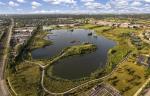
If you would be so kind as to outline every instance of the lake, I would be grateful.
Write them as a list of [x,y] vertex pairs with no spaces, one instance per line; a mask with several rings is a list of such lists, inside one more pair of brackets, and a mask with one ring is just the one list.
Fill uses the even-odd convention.
[[62,49],[63,49],[69,46],[78,45],[85,43],[92,43],[96,45],[97,46],[97,50],[91,53],[82,55],[80,56],[74,56],[62,59],[55,63],[52,67],[52,74],[62,78],[69,79],[77,79],[79,78],[88,76],[97,69],[106,65],[107,59],[107,54],[108,50],[116,45],[116,42],[113,41],[101,36],[97,36],[95,32],[90,30],[81,29],[67,30],[62,29],[60,30],[54,30],[50,31],[50,34],[49,34],[44,38],[50,40],[53,42],[53,45],[47,46],[43,48],[36,49],[32,51],[32,56],[34,59],[38,59],[43,58],[52,57],[60,53]]

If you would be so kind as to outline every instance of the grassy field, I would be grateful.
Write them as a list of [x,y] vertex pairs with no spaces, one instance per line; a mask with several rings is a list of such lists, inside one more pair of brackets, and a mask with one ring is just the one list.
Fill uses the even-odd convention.
[[[78,85],[83,84],[81,83],[88,81],[85,78],[77,80],[68,80],[54,76],[53,77],[52,71],[52,67],[54,66],[51,66],[47,68],[45,80],[45,84],[46,88],[48,88],[50,91],[55,92],[62,92],[70,89],[71,88],[72,88]],[[61,54],[57,57],[56,58],[60,57],[59,58],[58,60],[55,61],[58,61],[60,59],[65,58],[69,56],[79,55],[91,52],[95,50],[96,50],[96,46],[92,44],[84,44],[80,45],[77,45],[69,47],[63,50]],[[54,57],[53,61],[55,59]],[[63,54],[65,55],[62,55]]]
[[133,96],[133,95],[142,85],[145,81],[148,76],[146,73],[146,69],[147,69],[146,67],[141,65],[137,65],[135,61],[136,61],[134,57],[130,57],[129,59],[122,64],[120,65],[119,66],[116,71],[112,72],[114,73],[105,81],[109,83],[117,89],[124,95],[122,96]]
[[49,64],[50,65],[59,60],[63,58],[67,58],[67,57],[76,55],[80,55],[92,52],[96,50],[96,45],[90,44],[83,44],[79,45],[72,46],[65,48],[58,54],[57,55],[50,58],[47,58],[36,60],[33,59],[32,61],[37,63],[37,62],[43,65]]
[[116,66],[124,57],[129,51],[135,50],[135,48],[130,42],[130,38],[128,36],[124,36],[123,34],[135,32],[139,32],[140,30],[125,28],[114,28],[107,26],[97,26],[89,24],[84,26],[83,27],[83,28],[87,28],[88,30],[88,28],[96,31],[97,34],[101,36],[105,36],[107,38],[117,42],[117,46],[116,46],[109,50],[108,57],[108,59],[109,69],[112,70],[112,68]]
[[[119,28],[114,28],[107,26],[100,26],[88,24],[78,27],[85,29],[94,30],[98,35],[103,36],[114,41],[116,41],[117,45],[108,51],[108,64],[110,71],[108,71],[108,73],[126,56],[129,51],[133,51],[136,53],[148,53],[149,49],[149,45],[144,45],[143,49],[139,50],[137,50],[135,46],[131,44],[131,42],[129,36],[125,35],[124,34],[133,32],[138,34],[143,30],[139,29]],[[146,69],[148,69],[143,66],[140,66],[135,64],[135,59],[134,57],[130,57],[127,61],[120,65],[119,64],[119,68],[105,81],[112,85],[116,88],[125,96],[132,96],[144,82],[146,79]],[[16,66],[17,71],[14,73],[9,74],[8,77],[9,78],[13,88],[14,88],[17,93],[21,96],[41,96],[42,92],[40,83],[41,73],[39,66],[28,63],[21,62],[20,64]],[[68,80],[61,78],[53,76],[52,75],[52,68],[53,67],[49,66],[46,71],[46,74],[44,80],[44,84],[47,89],[53,92],[62,92],[81,84],[95,78],[88,77],[79,79],[80,80]],[[56,56],[52,58],[37,60],[32,60],[33,62],[40,63],[43,65],[50,63],[54,63],[56,61],[65,57],[65,58],[69,56],[79,55],[95,51],[96,50],[96,46],[92,44],[85,44],[81,45],[73,46],[63,49],[61,53]],[[52,42],[43,39],[47,34],[47,32],[39,32],[31,41],[29,45],[30,49],[32,50],[38,48],[44,47],[44,46],[52,44]],[[102,76],[98,76],[98,78],[100,77]]]
[[34,38],[32,41],[31,46],[30,45],[31,50],[32,50],[43,47],[47,46],[52,44],[52,42],[48,40],[45,40],[44,37],[49,33],[47,32],[39,32]]
[[61,52],[66,54],[64,56],[66,57],[75,55],[79,55],[91,52],[96,50],[96,45],[90,44],[84,44],[80,45],[72,46],[65,48],[63,51],[65,52]]
[[45,76],[44,80],[44,84],[46,88],[52,92],[57,92],[55,93],[59,92],[63,92],[75,87],[80,85],[81,84],[88,81],[84,80],[84,79],[79,81],[79,80],[76,81],[66,80],[55,78],[49,77],[48,75],[46,76]]
[[[47,75],[44,79],[45,84],[44,82],[44,84],[47,89],[52,91],[53,92],[64,92],[70,89],[80,85],[90,80],[91,79],[83,79],[71,81],[72,80],[64,80],[60,79],[52,78],[48,76]],[[83,96],[80,94],[83,94],[88,90],[97,84],[101,83],[103,81],[101,80],[97,80],[99,81],[91,82],[90,83],[83,85],[85,86],[80,87],[75,90],[73,90],[70,92],[69,92],[67,96]]]
[[[51,65],[55,62],[56,62],[61,59],[66,58],[70,56],[80,55],[92,52],[96,50],[96,46],[92,44],[83,44],[81,45],[77,45],[68,47],[62,50],[63,51],[59,53],[61,54],[59,54],[53,58],[44,62],[47,63],[45,64],[52,63],[48,66],[51,67]],[[51,70],[48,70],[48,73],[51,73]],[[48,67],[47,69],[49,69]]]
[[12,86],[12,87],[18,95],[19,96],[41,96],[42,92],[40,85],[40,83],[41,75],[39,66],[33,65],[29,63],[26,63],[22,62],[21,64],[17,66],[17,72],[13,74],[11,73],[10,72],[8,77],[7,77],[9,80]]

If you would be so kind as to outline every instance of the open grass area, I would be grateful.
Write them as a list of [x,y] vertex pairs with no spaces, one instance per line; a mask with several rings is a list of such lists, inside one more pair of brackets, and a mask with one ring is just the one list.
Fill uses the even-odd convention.
[[86,54],[92,52],[96,50],[96,45],[92,44],[83,44],[79,45],[76,45],[68,47],[64,49],[57,55],[51,58],[38,59],[40,60],[36,61],[38,60],[32,60],[33,62],[37,62],[42,64],[42,65],[46,64],[50,64],[48,65],[50,66],[55,62],[63,58],[68,58],[66,57],[77,55],[81,55]]
[[147,77],[146,70],[147,68],[146,67],[141,65],[137,65],[135,62],[135,58],[134,57],[130,57],[122,64],[120,64],[116,71],[113,72],[112,75],[105,81],[109,83],[117,89],[124,95],[122,96],[133,96],[133,95],[142,85],[146,80],[148,76]]
[[[84,82],[85,82],[89,79],[82,78],[84,79],[74,80],[68,80],[54,76],[52,74],[52,66],[50,66],[49,68],[48,66],[46,73],[46,77],[44,78],[45,82],[46,89],[47,87],[50,91],[55,92],[61,92],[69,90],[69,89],[81,84]],[[64,49],[60,55],[52,60],[53,62],[56,58],[57,60],[55,61],[58,61],[60,59],[65,58],[69,56],[79,55],[91,52],[95,50],[96,50],[96,46],[92,44],[84,44],[80,45],[77,45],[68,47]]]
[[144,43],[143,46],[142,50],[139,50],[139,53],[142,54],[147,54],[145,55],[150,54],[150,44]]
[[[127,33],[131,33],[133,32],[139,34],[141,31],[141,29],[118,28],[114,28],[107,26],[100,26],[88,24],[83,25],[78,28],[90,29],[88,30],[93,30],[99,35],[104,36],[108,38],[117,42],[117,46],[116,46],[109,50],[108,55],[108,64],[109,71],[105,73],[105,70],[99,70],[95,73],[91,73],[91,76],[79,79],[80,80],[68,80],[61,78],[53,76],[52,71],[52,67],[54,63],[61,59],[69,57],[69,56],[80,55],[92,52],[96,50],[96,46],[92,44],[86,44],[71,46],[64,49],[61,53],[57,55],[52,58],[38,59],[40,60],[31,59],[32,62],[39,63],[43,65],[50,64],[45,69],[46,71],[44,79],[44,84],[46,88],[50,91],[55,92],[63,92],[70,89],[83,83],[103,76],[110,73],[113,69],[130,51],[134,51],[136,53],[144,53],[146,54],[150,52],[149,45],[144,45],[143,49],[139,50],[136,49],[136,46],[133,45],[130,40],[130,37],[125,34]],[[109,83],[117,89],[124,95],[122,96],[132,96],[141,86],[145,81],[148,76],[146,71],[147,69],[146,67],[135,64],[136,58],[132,56],[126,61],[118,67],[116,71],[105,81]],[[42,92],[41,84],[40,83],[41,75],[39,66],[30,62],[31,63],[27,63],[21,62],[20,64],[16,65],[16,72],[14,73],[9,73],[8,77],[12,86],[17,93],[21,96],[41,96]],[[39,32],[32,38],[30,42],[28,47],[32,50],[38,48],[44,47],[44,46],[52,44],[52,42],[44,39],[43,38],[49,33],[45,32]],[[98,83],[93,83],[92,86],[96,85]],[[89,88],[88,84],[86,88]],[[104,74],[100,74],[103,72],[104,71]],[[80,89],[83,90],[85,89]]]
[[96,30],[96,33],[99,35],[105,36],[107,38],[113,40],[117,42],[117,46],[116,46],[109,50],[108,57],[108,64],[109,70],[113,70],[111,69],[114,68],[127,54],[129,52],[133,50],[136,51],[135,45],[134,47],[132,44],[131,44],[129,36],[125,35],[125,34],[134,32],[137,33],[142,30],[138,29],[140,30],[125,28],[109,28],[109,29],[105,31],[105,30],[102,31]]
[[93,44],[83,44],[81,45],[71,46],[64,49],[62,53],[65,53],[64,57],[76,55],[79,55],[91,52],[96,50],[96,46]]
[[[45,63],[50,63],[49,65],[50,67],[53,63],[54,65],[54,62],[56,62],[61,59],[69,57],[69,56],[80,55],[92,52],[96,50],[96,45],[90,44],[83,44],[81,45],[77,45],[68,47],[63,50],[62,51],[62,52],[55,57],[49,60],[45,61]],[[51,73],[51,70],[49,70],[48,73]]]
[[43,30],[50,30],[55,28],[57,26],[53,25],[49,25],[51,26],[43,26]]
[[48,75],[46,76],[45,76],[44,80],[44,84],[46,88],[52,92],[57,92],[55,93],[60,92],[64,92],[70,89],[80,85],[81,84],[88,81],[84,80],[85,79],[78,81],[80,80],[75,81],[67,80],[60,79],[49,77]]
[[97,27],[97,25],[91,24],[85,24],[79,27],[80,28],[87,29],[91,29],[95,27]]
[[108,57],[108,63],[107,61],[108,66],[107,64],[108,67],[107,71],[111,71],[114,67],[115,68],[118,63],[124,58],[125,58],[125,57],[128,53],[132,51],[132,49],[128,49],[128,46],[124,45],[126,46],[121,45],[123,46],[116,46],[109,50]]
[[106,26],[102,26],[91,24],[86,24],[84,25],[79,27],[79,28],[88,29],[96,31],[100,31],[98,32],[102,31],[100,32],[105,31],[106,31],[110,29],[112,27]]
[[[111,28],[110,30],[107,30],[107,31],[100,31],[98,30],[95,32],[100,35],[106,36],[108,38],[112,40],[115,40],[119,42],[119,41],[122,41],[123,42],[124,40],[127,39],[127,38],[124,37],[124,38],[122,38],[123,36],[122,35],[123,33],[132,33],[133,32],[137,33],[138,31],[140,31],[140,30],[136,30],[136,29],[129,29],[129,28]],[[123,40],[123,41],[122,41]],[[120,42],[121,43],[121,42]]]
[[35,38],[32,44],[32,45],[31,49],[34,50],[35,49],[44,47],[52,44],[52,42],[41,38]]
[[44,37],[49,33],[47,32],[40,32],[37,34],[36,35],[32,41],[31,45],[30,46],[31,50],[32,50],[43,47],[47,46],[52,44],[52,42],[48,40],[44,39]]
[[[42,92],[40,84],[41,75],[39,66],[33,65],[30,63],[26,63],[22,62],[21,64],[17,66],[17,70],[16,73],[9,73],[9,76],[7,78],[9,79],[10,83],[12,86],[12,87],[18,95],[19,96],[41,96]],[[10,72],[9,70],[8,72]]]
[[[44,84],[46,88],[52,92],[64,92],[68,90],[77,86],[81,86],[80,85],[87,82],[91,80],[92,79],[87,79],[73,80],[67,80],[52,78],[47,75],[46,75],[44,79]],[[97,84],[101,83],[103,81],[101,80],[97,80],[97,81],[86,83],[88,84],[85,84],[81,87],[76,88],[76,89],[69,92],[67,96],[83,96],[80,94],[83,94],[88,90]]]

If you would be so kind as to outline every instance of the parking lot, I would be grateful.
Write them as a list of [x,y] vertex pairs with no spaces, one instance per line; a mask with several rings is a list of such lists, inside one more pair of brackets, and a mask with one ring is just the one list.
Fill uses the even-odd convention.
[[103,83],[101,84],[96,86],[87,92],[88,96],[121,96],[120,92],[114,88],[110,85],[105,83]]

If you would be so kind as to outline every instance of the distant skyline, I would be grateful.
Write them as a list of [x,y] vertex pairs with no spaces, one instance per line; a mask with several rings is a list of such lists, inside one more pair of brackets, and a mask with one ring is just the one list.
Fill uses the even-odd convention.
[[47,14],[51,13],[51,14],[55,13],[70,14],[92,14],[109,13],[113,13],[118,14],[125,13],[123,14],[130,13],[150,13],[150,0],[0,0],[0,14],[38,14]]

